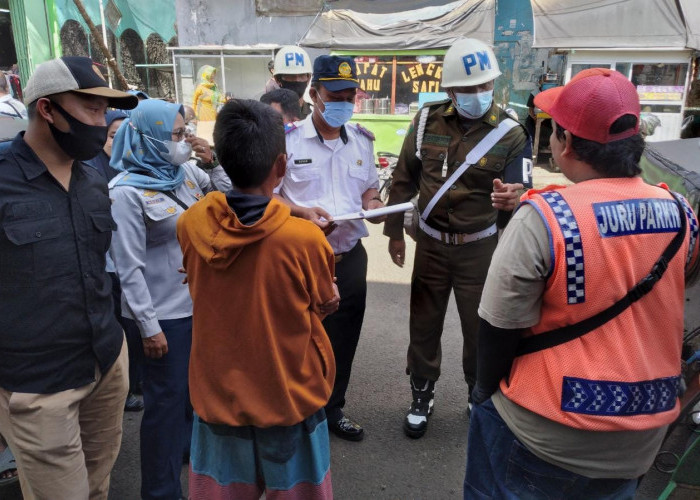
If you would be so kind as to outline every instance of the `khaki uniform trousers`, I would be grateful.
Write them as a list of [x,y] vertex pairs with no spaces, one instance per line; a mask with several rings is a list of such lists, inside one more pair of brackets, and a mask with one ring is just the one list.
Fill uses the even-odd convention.
[[22,492],[25,500],[106,500],[108,496],[110,474],[121,445],[123,412],[128,386],[128,357],[125,341],[120,354],[114,364],[103,376],[96,367],[96,380],[88,385],[52,394],[39,394],[12,392],[0,388],[0,432],[8,443],[16,459]]
[[461,324],[463,341],[462,363],[466,382],[473,387],[476,381],[476,354],[479,319],[477,311],[490,262],[497,243],[497,235],[462,245],[448,245],[429,236],[419,228],[411,287],[410,312],[410,341],[407,358],[408,373],[434,381],[439,379],[441,360],[441,337],[450,294],[453,289]]

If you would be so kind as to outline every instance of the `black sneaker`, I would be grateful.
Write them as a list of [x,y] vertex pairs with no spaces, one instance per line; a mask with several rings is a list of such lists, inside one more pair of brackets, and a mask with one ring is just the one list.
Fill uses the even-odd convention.
[[425,433],[427,429],[428,417],[433,413],[434,399],[434,382],[411,375],[411,384],[413,399],[408,413],[404,421],[404,431],[407,436],[416,439],[422,437]]
[[124,411],[137,412],[144,410],[144,405],[142,401],[136,397],[133,393],[129,393],[126,398]]
[[331,421],[329,419],[328,424],[329,430],[339,437],[346,440],[353,441],[361,441],[364,436],[364,430],[358,423],[354,422],[344,415],[340,419]]

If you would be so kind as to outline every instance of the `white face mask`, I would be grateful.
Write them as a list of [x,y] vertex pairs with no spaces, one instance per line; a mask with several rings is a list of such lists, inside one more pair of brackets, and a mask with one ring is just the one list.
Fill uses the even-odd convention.
[[178,142],[170,141],[163,141],[168,149],[167,153],[161,152],[161,156],[167,161],[174,165],[181,165],[189,160],[192,152],[192,146],[184,139]]
[[173,165],[178,166],[188,161],[190,158],[192,151],[191,145],[184,139],[178,142],[167,140],[159,140],[144,134],[144,136],[150,140],[159,142],[165,146],[167,150],[164,152],[159,150],[161,157]]

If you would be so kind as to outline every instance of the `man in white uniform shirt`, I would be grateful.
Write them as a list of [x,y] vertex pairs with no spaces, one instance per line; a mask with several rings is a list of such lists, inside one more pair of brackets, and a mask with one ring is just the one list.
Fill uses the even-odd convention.
[[[279,195],[292,209],[292,214],[312,221],[324,230],[336,256],[336,277],[341,299],[339,310],[325,319],[323,323],[332,344],[336,361],[336,378],[333,392],[326,406],[329,429],[344,440],[359,441],[365,436],[362,427],[345,416],[343,410],[353,360],[363,322],[366,294],[367,253],[359,240],[369,234],[363,220],[333,222],[333,216],[383,207],[377,190],[378,184],[373,149],[374,136],[362,127],[347,123],[352,116],[356,92],[359,86],[354,62],[351,57],[325,56],[315,59],[310,95],[314,105],[313,113],[287,131],[287,172],[279,188]],[[374,223],[382,222],[383,218],[369,220]]]
[[28,117],[26,108],[22,102],[12,97],[10,90],[10,86],[4,73],[0,72],[0,117],[10,117],[14,118],[27,119]]

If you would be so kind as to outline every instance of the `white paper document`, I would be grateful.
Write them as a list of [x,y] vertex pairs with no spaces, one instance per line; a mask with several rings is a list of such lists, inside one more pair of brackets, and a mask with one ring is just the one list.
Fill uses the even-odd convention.
[[410,202],[399,204],[371,210],[367,210],[334,216],[333,221],[340,221],[362,219],[368,219],[399,212],[403,212],[414,209],[414,205]]

